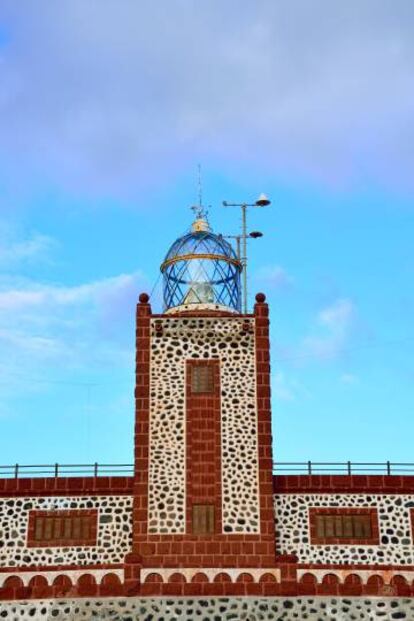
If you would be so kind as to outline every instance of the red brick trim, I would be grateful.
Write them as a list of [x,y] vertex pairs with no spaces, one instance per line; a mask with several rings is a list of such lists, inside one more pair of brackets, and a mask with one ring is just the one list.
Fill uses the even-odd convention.
[[[378,512],[376,508],[348,508],[326,507],[322,508],[316,507],[309,507],[309,523],[311,539],[311,545],[379,545],[379,540]],[[322,515],[331,515],[335,516],[354,515],[364,515],[370,517],[371,525],[371,530],[372,536],[369,538],[347,538],[325,537],[318,537],[316,529],[316,517]]]
[[[165,314],[152,314],[152,317],[158,319],[156,318],[164,319],[171,318],[175,317],[188,316],[196,318],[209,317],[231,317],[236,318],[241,316],[240,314],[226,311],[204,310],[194,311],[196,310],[187,310],[178,312]],[[242,316],[248,318],[253,318],[255,314],[243,314]]]
[[405,475],[318,475],[273,475],[273,490],[275,494],[303,494],[314,493],[345,494],[351,493],[374,494],[410,494],[414,493],[414,476]]
[[381,564],[347,563],[342,563],[338,564],[332,563],[297,563],[297,569],[322,570],[327,569],[331,569],[334,571],[346,570],[345,571],[353,570],[357,571],[366,570],[375,572],[376,571],[412,571],[414,580],[414,565],[403,565]]
[[396,575],[392,577],[389,583],[385,583],[383,577],[378,573],[373,572],[366,582],[363,582],[358,574],[349,574],[343,579],[334,574],[329,574],[325,575],[321,582],[318,582],[316,576],[310,572],[303,575],[300,581],[294,585],[295,595],[341,596],[351,597],[368,596],[388,597],[401,596],[413,597],[414,593],[414,587],[406,581],[404,577]]
[[138,551],[141,543],[147,539],[148,506],[149,445],[150,390],[150,325],[152,314],[151,307],[148,302],[149,298],[145,294],[141,294],[136,313],[136,376],[135,399],[135,477],[133,511],[133,551]]
[[228,596],[255,596],[280,595],[282,590],[281,585],[272,580],[267,580],[260,582],[249,581],[248,574],[235,582],[231,581],[227,574],[220,574],[213,583],[201,580],[196,580],[188,583],[184,580],[178,580],[178,574],[176,581],[164,583],[155,580],[151,582],[148,581],[141,585],[140,595],[144,597],[165,596],[175,597],[190,596],[209,596],[213,597]]
[[118,477],[76,477],[36,478],[0,479],[0,497],[18,497],[67,496],[83,496],[132,495],[134,478],[133,477],[123,476]]
[[[34,510],[29,512],[28,528],[27,535],[27,547],[61,547],[84,546],[95,546],[97,543],[97,529],[98,513],[96,509],[81,509],[77,510]],[[80,537],[68,539],[60,537],[53,539],[36,540],[35,536],[36,528],[36,523],[39,518],[88,518],[89,524],[89,536],[86,538]]]
[[260,517],[261,539],[267,566],[272,566],[275,562],[275,529],[272,468],[273,464],[272,447],[271,408],[270,375],[269,311],[263,294],[257,294],[254,309],[254,320],[255,338],[257,414],[259,485]]
[[[110,573],[104,577],[101,584],[97,584],[91,572],[92,566],[82,567],[79,579],[73,583],[69,577],[63,574],[54,578],[52,584],[48,584],[45,576],[41,573],[30,580],[29,586],[24,587],[18,571],[13,571],[13,575],[8,578],[4,587],[0,589],[0,600],[40,599],[70,597],[139,596],[143,597],[164,596],[280,596],[293,597],[306,595],[333,596],[399,596],[414,597],[414,586],[401,576],[394,575],[388,584],[384,584],[384,579],[379,573],[384,567],[373,566],[372,574],[365,583],[357,574],[351,574],[344,577],[328,574],[319,582],[311,570],[297,582],[296,569],[304,567],[304,565],[281,565],[281,582],[277,582],[272,574],[265,574],[255,583],[248,571],[240,575],[234,583],[224,569],[213,581],[209,582],[202,569],[188,582],[179,569],[170,578],[168,582],[163,582],[161,577],[156,572],[147,577],[144,583],[140,583],[139,565],[127,578],[127,565],[125,565],[125,582],[121,584],[118,577]],[[350,570],[350,566],[333,566],[331,570]],[[404,566],[405,571],[412,568]]]
[[49,584],[46,577],[40,573],[30,579],[28,586],[24,586],[22,579],[17,572],[6,579],[4,585],[0,590],[0,600],[22,600],[45,599],[56,599],[66,597],[74,598],[91,597],[121,596],[129,595],[126,582],[122,584],[118,576],[109,572],[103,577],[101,582],[98,585],[93,574],[89,573],[91,567],[86,567],[81,569],[78,579],[72,582],[73,578],[63,574],[57,576],[53,579],[53,583]]
[[[221,414],[220,361],[212,359],[191,359],[186,361],[186,503],[186,534],[192,534],[192,506],[199,504],[203,505],[207,504],[214,505],[215,511],[215,533],[221,533],[222,529],[221,474]],[[192,368],[198,366],[208,366],[213,368],[213,393],[192,393],[191,372]],[[207,535],[198,535],[197,540],[203,539]]]
[[109,563],[99,563],[82,565],[78,563],[78,564],[39,565],[31,564],[33,565],[22,566],[0,567],[0,573],[9,573],[18,574],[28,572],[30,573],[35,572],[44,572],[75,571],[87,573],[93,570],[120,569],[124,568],[124,563],[118,563],[113,564]]
[[288,598],[302,596],[387,597],[414,597],[414,588],[402,578],[397,576],[392,580],[392,584],[384,584],[380,577],[373,575],[369,584],[362,584],[357,576],[350,576],[343,584],[334,577],[328,577],[321,584],[314,581],[311,576],[300,582],[289,581],[278,583],[271,579],[271,574],[268,578],[258,583],[241,581],[193,582],[188,583],[180,581],[164,583],[157,581],[130,584],[121,584],[116,576],[104,578],[102,584],[97,584],[92,576],[82,575],[76,584],[72,584],[70,579],[63,575],[52,585],[45,584],[44,576],[36,576],[26,588],[16,575],[6,586],[0,589],[0,601],[47,599],[77,598],[126,597],[136,596],[152,598],[157,596],[180,597],[209,596],[213,597],[224,596],[280,596]]

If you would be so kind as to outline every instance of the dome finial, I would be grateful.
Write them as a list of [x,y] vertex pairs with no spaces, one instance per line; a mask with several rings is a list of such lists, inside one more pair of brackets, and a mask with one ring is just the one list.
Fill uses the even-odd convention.
[[195,220],[192,225],[192,231],[195,232],[209,231],[210,227],[208,221],[208,210],[203,206],[202,201],[202,187],[201,166],[202,165],[198,164],[198,204],[191,207],[195,214]]
[[210,227],[208,221],[208,210],[201,205],[196,205],[191,207],[195,214],[195,219],[192,225],[192,232],[210,231]]

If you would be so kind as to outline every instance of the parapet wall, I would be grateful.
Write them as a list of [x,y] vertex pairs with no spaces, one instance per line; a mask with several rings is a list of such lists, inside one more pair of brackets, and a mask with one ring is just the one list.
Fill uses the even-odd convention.
[[124,495],[132,494],[134,481],[133,477],[128,476],[70,477],[62,477],[57,477],[10,478],[0,478],[0,498],[4,497],[49,496],[69,496],[76,495],[93,496],[109,494],[112,495]]
[[[347,565],[363,564],[414,565],[413,520],[414,495],[372,494],[302,494],[290,494],[274,495],[276,527],[277,552],[287,554],[296,554],[300,563]],[[350,543],[337,541],[331,544],[315,543],[312,537],[310,522],[311,512],[316,509],[331,510],[337,515],[345,514],[351,510],[371,510],[373,518],[377,526],[377,536],[371,540]]]
[[[177,562],[143,567],[139,556],[132,555],[132,509],[134,493],[133,477],[102,477],[30,479],[0,479],[0,600],[21,600],[28,598],[134,596],[248,596],[343,596],[412,597],[414,593],[414,542],[413,537],[414,477],[391,476],[387,477],[312,476],[274,477],[274,504],[276,535],[276,564],[273,568],[259,562],[252,568],[234,565],[221,569],[213,562],[207,567],[201,562],[186,566]],[[96,541],[86,540],[75,545],[38,544],[30,540],[30,516],[39,512],[43,515],[91,515],[96,521]],[[369,512],[376,525],[370,541],[321,543],[311,529],[311,514],[316,511],[325,511],[334,515]],[[209,546],[207,539],[199,545]]]
[[[0,566],[14,567],[68,565],[82,566],[90,564],[106,564],[123,563],[126,555],[130,552],[132,543],[132,496],[123,496],[106,495],[100,496],[21,497],[0,499]],[[73,546],[42,543],[38,546],[29,539],[30,516],[40,511],[53,519],[54,514],[63,514],[89,515],[93,512],[92,518],[96,524],[96,532],[92,542],[81,542]]]
[[[16,571],[26,570],[24,584],[39,573],[51,584],[58,575],[65,575],[76,582],[84,567],[95,566],[93,572],[101,580],[102,569],[121,564],[122,569],[127,554],[132,550],[132,477],[55,477],[57,478],[0,479],[0,582],[1,586],[8,578],[16,575]],[[80,541],[73,545],[31,541],[30,526],[35,515],[50,516],[61,515],[91,516],[94,527],[91,533],[92,539]]]
[[[393,475],[385,476],[353,475],[349,476],[327,475],[274,476],[274,502],[276,529],[277,552],[284,554],[296,554],[299,564],[328,565],[366,565],[407,566],[414,565],[414,543],[413,539],[414,517],[414,477]],[[337,540],[327,544],[316,539],[311,529],[311,516],[314,511],[330,512],[338,516],[356,511],[370,512],[375,526],[375,535],[371,540],[350,542]]]

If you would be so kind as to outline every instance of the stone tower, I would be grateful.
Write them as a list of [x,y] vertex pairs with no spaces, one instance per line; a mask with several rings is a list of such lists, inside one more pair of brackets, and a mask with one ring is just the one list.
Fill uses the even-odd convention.
[[241,265],[232,248],[222,237],[213,233],[204,217],[198,216],[190,232],[173,244],[163,264],[165,309],[163,314],[153,314],[146,294],[141,294],[137,310],[136,424],[135,450],[136,487],[134,497],[133,528],[133,550],[140,556],[144,571],[157,568],[204,568],[207,573],[225,567],[270,568],[275,566],[275,534],[273,501],[268,308],[263,294],[257,295],[253,314],[241,314],[239,289]]

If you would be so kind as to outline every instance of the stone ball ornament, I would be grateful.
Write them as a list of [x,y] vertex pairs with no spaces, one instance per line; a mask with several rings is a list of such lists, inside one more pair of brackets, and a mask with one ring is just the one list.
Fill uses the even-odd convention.
[[144,292],[139,295],[139,302],[142,304],[148,304],[150,299],[148,294]]
[[256,301],[256,302],[260,304],[265,303],[266,299],[266,298],[265,294],[261,293],[257,293],[255,297]]

